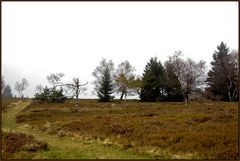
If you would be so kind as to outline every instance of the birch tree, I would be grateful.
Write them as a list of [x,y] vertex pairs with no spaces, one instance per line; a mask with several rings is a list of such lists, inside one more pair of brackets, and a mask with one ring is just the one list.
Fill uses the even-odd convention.
[[126,61],[120,63],[117,68],[114,75],[115,79],[116,91],[119,95],[120,93],[120,100],[124,99],[123,98],[124,95],[125,97],[125,102],[126,100],[127,95],[131,95],[133,90],[131,86],[131,85],[133,82],[135,77],[134,73],[135,69],[129,62],[129,61],[126,60]]
[[51,85],[52,84],[55,87],[61,86],[62,87],[66,87],[68,89],[67,96],[76,99],[75,104],[75,110],[78,111],[79,111],[79,95],[83,92],[87,90],[85,86],[89,83],[87,82],[83,84],[80,83],[80,79],[74,77],[71,82],[67,83],[62,82],[62,77],[63,79],[64,75],[63,73],[51,73],[48,77],[47,75],[47,79]]
[[18,96],[23,98],[24,96],[23,95],[23,91],[29,86],[28,81],[24,78],[20,81],[22,82],[17,81],[15,84],[15,90],[18,92]]
[[206,76],[205,73],[206,69],[206,65],[205,61],[201,60],[199,62],[195,62],[195,61],[189,58],[187,58],[187,60],[182,59],[181,56],[183,56],[182,52],[181,51],[177,51],[172,55],[174,56],[170,56],[168,61],[171,65],[173,67],[174,71],[177,76],[179,80],[185,97],[186,103],[187,105],[189,102],[189,96],[194,89],[201,88],[205,83]]

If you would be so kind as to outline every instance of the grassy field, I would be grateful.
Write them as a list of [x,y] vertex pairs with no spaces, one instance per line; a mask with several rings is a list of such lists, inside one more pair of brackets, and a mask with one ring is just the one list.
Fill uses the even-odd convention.
[[[9,102],[4,104],[8,104],[2,114],[3,118],[2,125],[3,134],[2,142],[2,146],[4,150],[2,152],[3,159],[95,159],[114,158],[118,159],[125,158],[141,159],[154,158],[147,154],[141,153],[137,153],[131,149],[125,150],[114,145],[105,145],[98,141],[94,140],[85,140],[70,136],[66,137],[62,137],[57,135],[50,135],[47,133],[45,133],[38,129],[34,129],[26,123],[16,123],[16,116],[19,112],[24,111],[29,107],[30,101],[26,100],[22,101],[16,100],[6,100]],[[29,137],[34,136],[31,140],[47,143],[48,147],[47,149],[39,149],[36,151],[30,151],[25,148],[26,144],[25,145],[26,139],[22,139],[22,137],[17,137],[22,135],[26,133]],[[15,151],[10,150],[6,144],[11,142],[11,138],[14,133],[14,142],[20,142],[21,147],[9,148],[11,149],[15,149]],[[7,136],[11,136],[9,141]],[[14,144],[13,147],[20,144]]]
[[[31,103],[27,101],[18,103],[6,109],[3,113],[3,130],[6,131],[13,129],[18,132],[23,132],[33,136],[37,139],[48,144],[48,150],[41,150],[30,154],[31,158],[52,158],[69,159],[88,158],[95,159],[104,158],[117,159],[121,158],[138,159],[144,158],[175,159],[238,159],[238,107],[237,103],[221,102],[205,102],[203,103],[193,102],[186,108],[183,103],[143,103],[136,101],[99,103],[95,100],[81,100],[80,103],[81,110],[77,112],[71,110],[75,102],[70,100],[62,104],[45,104]],[[23,155],[21,158],[27,157]]]
[[19,101],[25,101],[17,98],[4,98],[2,101],[2,109],[3,111],[8,108],[15,106]]

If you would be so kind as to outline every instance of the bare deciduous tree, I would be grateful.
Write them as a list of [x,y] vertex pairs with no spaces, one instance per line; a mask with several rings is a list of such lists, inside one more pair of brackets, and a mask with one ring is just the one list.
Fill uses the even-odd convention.
[[84,84],[81,84],[79,78],[74,78],[73,77],[72,82],[65,84],[70,91],[68,92],[70,92],[70,96],[75,97],[76,99],[75,106],[75,110],[78,111],[79,109],[79,94],[80,94],[86,91],[88,89],[85,87],[84,86],[88,84],[88,82]]
[[179,80],[183,91],[185,96],[186,101],[187,105],[189,102],[189,95],[193,90],[198,88],[204,85],[204,81],[206,77],[205,74],[205,70],[206,68],[205,63],[206,65],[205,61],[201,60],[198,62],[196,62],[189,58],[187,60],[183,60],[181,57],[182,55],[181,51],[176,51],[173,56],[170,56],[168,62],[171,63],[177,76]]
[[62,73],[57,73],[53,74],[53,73],[46,77],[50,84],[51,84],[55,87],[59,86],[64,87],[66,87],[68,89],[67,92],[67,96],[73,98],[75,97],[76,99],[75,110],[78,111],[79,109],[79,94],[87,90],[84,86],[85,86],[89,83],[87,81],[85,84],[81,84],[79,78],[73,78],[72,82],[67,83],[63,83],[61,79],[65,75]]
[[65,76],[63,73],[51,73],[51,74],[47,76],[47,81],[52,85],[53,85],[54,88],[57,84],[61,84],[61,78]]
[[35,89],[36,92],[39,93],[43,92],[44,87],[43,89],[42,85],[37,85]]
[[21,82],[17,81],[15,84],[15,89],[18,93],[18,96],[23,98],[24,96],[23,97],[23,92],[28,86],[29,85],[27,80],[24,78],[23,78]]

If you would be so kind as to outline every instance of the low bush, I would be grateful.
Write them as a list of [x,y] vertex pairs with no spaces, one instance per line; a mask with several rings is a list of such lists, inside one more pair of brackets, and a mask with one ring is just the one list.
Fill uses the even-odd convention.
[[51,88],[45,87],[42,92],[38,93],[35,93],[34,97],[35,96],[33,100],[38,103],[48,102],[49,103],[53,103],[55,102],[60,103],[64,103],[67,97],[66,98],[63,94],[63,90],[62,88],[58,90],[59,89],[54,88]]

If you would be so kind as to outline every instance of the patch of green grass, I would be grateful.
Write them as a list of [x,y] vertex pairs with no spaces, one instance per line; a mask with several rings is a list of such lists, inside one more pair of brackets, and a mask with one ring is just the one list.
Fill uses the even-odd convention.
[[11,129],[15,129],[18,125],[16,124],[16,120],[15,115],[17,114],[25,108],[25,106],[29,105],[30,102],[24,101],[25,102],[19,101],[18,102],[14,102],[13,106],[10,107],[12,108],[9,108],[5,109],[5,110],[2,114],[2,128],[7,130]]
[[67,148],[63,149],[58,147],[60,146],[61,148],[63,142],[58,143],[60,142],[56,142],[52,148],[50,148],[54,150],[43,152],[37,153],[34,159],[77,159],[125,159],[129,158],[138,159],[149,158],[149,156],[147,155],[134,153],[133,151],[129,150],[123,150],[116,146],[110,145],[112,146],[104,146],[101,144],[94,141],[88,144],[89,143],[84,143],[76,141],[74,143],[70,141],[71,142],[64,142],[65,143],[67,144],[63,145]]

